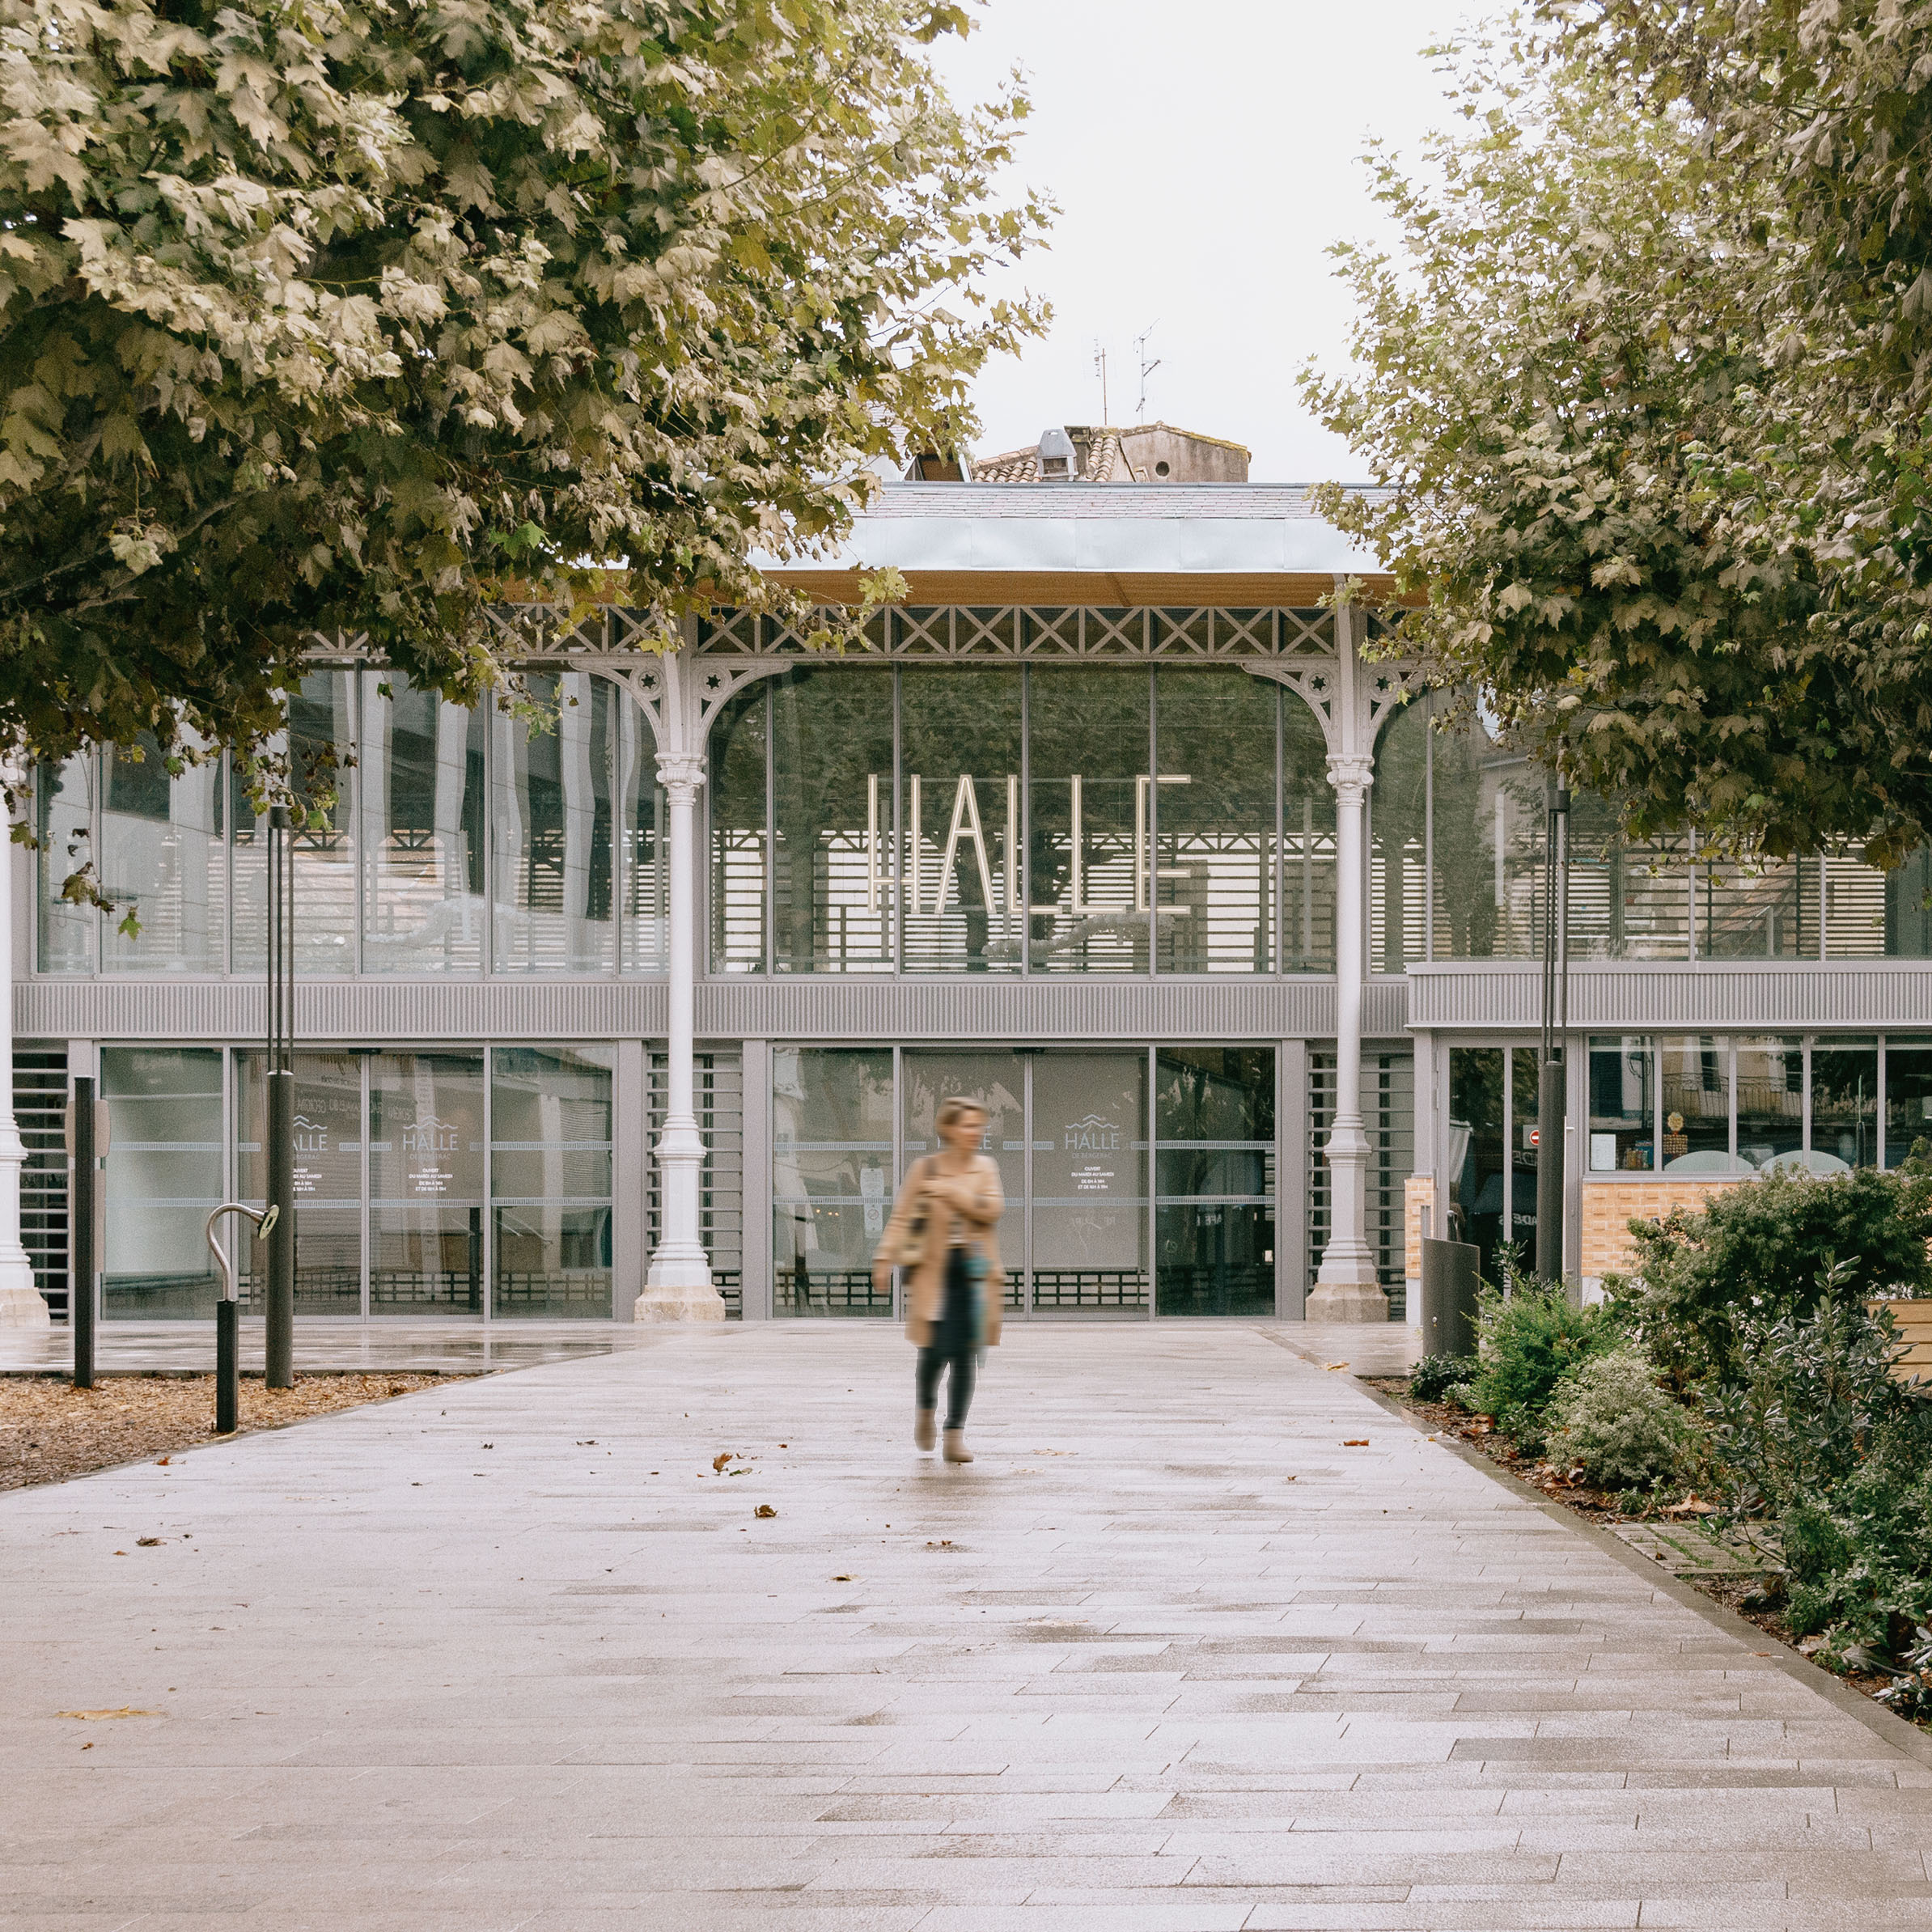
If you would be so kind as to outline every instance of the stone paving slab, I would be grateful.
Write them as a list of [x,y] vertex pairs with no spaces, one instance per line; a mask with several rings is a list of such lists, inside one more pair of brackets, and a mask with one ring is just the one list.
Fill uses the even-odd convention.
[[947,1468],[909,1448],[909,1349],[883,1329],[806,1322],[665,1334],[624,1352],[544,1364],[0,1500],[0,1932],[227,1926],[256,1932],[1532,1932],[1555,1929],[1932,1927],[1932,1748],[1667,1578],[1416,1428],[1265,1326],[1021,1328],[988,1360],[968,1468]]

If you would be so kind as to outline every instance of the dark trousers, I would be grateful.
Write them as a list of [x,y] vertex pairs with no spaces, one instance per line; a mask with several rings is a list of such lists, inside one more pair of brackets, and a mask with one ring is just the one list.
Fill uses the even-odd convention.
[[944,1426],[949,1430],[963,1429],[975,1389],[978,1349],[972,1315],[972,1286],[966,1273],[964,1250],[955,1248],[949,1252],[941,1316],[934,1325],[930,1343],[917,1350],[915,1375],[917,1408],[924,1412],[937,1409],[939,1378],[943,1371],[950,1368],[947,1409]]

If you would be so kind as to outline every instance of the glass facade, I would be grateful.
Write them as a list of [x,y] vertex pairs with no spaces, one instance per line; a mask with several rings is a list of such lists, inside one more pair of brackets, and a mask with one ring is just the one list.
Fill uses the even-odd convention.
[[1737,1175],[1791,1169],[1824,1175],[1904,1160],[1915,1140],[1932,1133],[1932,1038],[1913,1036],[1594,1036],[1589,1041],[1590,1125],[1587,1160],[1590,1175],[1652,1171]]
[[1537,1051],[1524,1047],[1475,1047],[1451,1049],[1447,1167],[1453,1222],[1461,1239],[1478,1247],[1484,1279],[1498,1281],[1504,1250],[1513,1250],[1516,1265],[1526,1267],[1533,1255],[1536,1224],[1536,1150],[1532,1137],[1538,1112]]
[[1335,814],[1320,722],[1294,693],[1230,667],[1017,664],[930,667],[811,665],[752,686],[725,706],[710,739],[711,955],[718,972],[1263,974],[1333,969]]
[[[318,668],[289,700],[288,773],[301,810],[294,844],[297,970],[303,974],[421,976],[660,974],[665,958],[663,820],[648,721],[619,686],[586,672],[530,676],[528,710],[466,710],[375,670]],[[253,801],[226,758],[170,770],[150,742],[41,773],[36,789],[36,968],[44,975],[259,974],[265,966],[265,848]],[[90,864],[112,908],[105,913],[62,896],[67,879]]]
[[225,1131],[222,1055],[218,1049],[104,1048],[100,1056],[100,1093],[108,1104],[112,1126],[105,1171],[105,1232],[100,1311],[110,1320],[211,1316],[219,1286],[205,1236],[206,1216],[223,1198]]
[[894,1150],[894,1056],[890,1049],[780,1049],[773,1053],[773,1313],[795,1316],[890,1315],[893,1298],[874,1290],[871,1263],[897,1186]]

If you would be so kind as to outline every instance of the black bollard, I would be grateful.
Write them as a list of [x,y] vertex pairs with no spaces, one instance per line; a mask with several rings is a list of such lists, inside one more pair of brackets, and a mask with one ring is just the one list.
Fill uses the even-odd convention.
[[239,1421],[238,1302],[226,1296],[216,1303],[216,1339],[217,1344],[215,1433],[222,1435],[235,1432]]
[[68,1142],[73,1166],[70,1191],[69,1315],[73,1344],[73,1387],[91,1389],[95,1383],[95,1286],[99,1263],[96,1238],[99,1220],[96,1203],[99,1184],[95,1148],[95,1082],[92,1077],[77,1077],[68,1113]]

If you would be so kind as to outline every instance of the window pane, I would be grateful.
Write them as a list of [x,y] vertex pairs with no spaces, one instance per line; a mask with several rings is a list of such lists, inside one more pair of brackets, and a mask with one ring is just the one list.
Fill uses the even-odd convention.
[[1507,1237],[1516,1244],[1519,1265],[1527,1269],[1533,1263],[1539,1209],[1536,1186],[1537,1150],[1534,1138],[1539,1124],[1540,1099],[1538,1054],[1533,1049],[1511,1049],[1512,1108],[1511,1133],[1512,1200]]
[[82,754],[57,768],[44,765],[38,769],[35,796],[36,867],[38,905],[36,965],[40,973],[91,973],[94,970],[97,914],[91,905],[74,902],[62,896],[67,878],[94,864],[92,833],[95,760]]
[[761,682],[728,701],[710,735],[707,795],[712,845],[712,957],[714,971],[762,972],[765,967],[767,762],[769,688]]
[[1746,1168],[1765,1168],[1786,1157],[1802,1157],[1803,1078],[1802,1041],[1794,1037],[1741,1037],[1736,1043],[1737,1085],[1737,1146],[1740,1164]]
[[210,1317],[219,1282],[205,1239],[206,1216],[222,1199],[224,1159],[222,1056],[219,1049],[114,1048],[100,1053],[101,1094],[108,1102],[111,1124],[105,1179],[105,1229],[102,1311],[108,1318]]
[[1662,1120],[1662,1167],[1666,1171],[1724,1172],[1735,1171],[1730,1153],[1730,1081],[1728,1042],[1718,1036],[1667,1036],[1660,1041],[1659,1077]]
[[[299,1314],[360,1316],[362,1307],[362,1057],[358,1054],[299,1053],[293,1057],[293,1176],[296,1233],[295,1308]],[[267,1193],[261,1053],[249,1052],[237,1055],[237,1188],[239,1198],[252,1205],[263,1205]],[[260,1313],[265,1286],[265,1247],[237,1228],[238,1276],[248,1310]]]
[[662,974],[668,970],[668,820],[665,795],[657,777],[655,738],[644,711],[620,688],[612,686],[611,700],[616,729],[619,795],[623,803],[624,895],[621,968],[625,973]]
[[374,1315],[439,1312],[480,1314],[482,1307],[483,1091],[482,1055],[474,1053],[389,1053],[373,1057],[370,1069],[371,1312]]
[[1274,1210],[1272,1203],[1162,1202],[1156,1210],[1158,1311],[1164,1316],[1268,1317],[1275,1313]]
[[773,1053],[773,1312],[782,1315],[890,1315],[891,1297],[875,1294],[871,1282],[871,1263],[892,1200],[893,1071],[890,1050],[777,1049]]
[[[354,674],[344,669],[311,672],[289,702],[289,782],[296,801],[298,824],[293,841],[292,883],[296,909],[294,947],[298,972],[345,976],[355,972],[357,906],[354,803]],[[232,888],[234,898],[233,967],[238,973],[264,971],[266,923],[265,824],[258,820],[240,774],[231,770],[230,807],[233,830]]]
[[1032,1252],[1035,1307],[1043,1312],[1112,1316],[1146,1312],[1147,1304],[1146,1064],[1144,1053],[1046,1053],[1034,1062]]
[[1332,972],[1334,962],[1335,904],[1335,798],[1327,776],[1327,743],[1321,726],[1309,706],[1295,693],[1284,688],[1281,701],[1282,759],[1282,920],[1283,971]]
[[1167,671],[1156,672],[1157,737],[1160,770],[1148,808],[1156,828],[1150,881],[1159,970],[1165,972],[1260,973],[1274,970],[1274,866],[1276,717],[1280,688],[1237,671]]
[[1896,1167],[1912,1152],[1916,1142],[1932,1143],[1932,1040],[1910,1041],[1888,1039],[1885,1059],[1886,1111],[1885,1166]]
[[1932,847],[1921,847],[1898,870],[1886,876],[1885,950],[1888,956],[1921,959],[1932,957]]
[[996,670],[909,670],[900,676],[903,786],[898,822],[904,828],[903,965],[907,972],[1017,971],[1020,964],[1019,776],[1021,770],[1022,672],[1013,666]]
[[1274,1053],[1271,1048],[1205,1048],[1161,1049],[1156,1057],[1156,1128],[1159,1142],[1265,1143],[1272,1148],[1275,1136]]
[[1498,1258],[1505,1237],[1504,1182],[1508,1167],[1506,1138],[1505,1049],[1498,1048],[1452,1048],[1450,1055],[1450,1104],[1448,1171],[1460,1224],[1460,1239],[1479,1248],[1481,1270],[1486,1281],[1498,1280]]
[[1479,722],[1436,733],[1433,751],[1434,932],[1438,958],[1535,957],[1539,948],[1540,874],[1545,805],[1544,775],[1526,761],[1493,744]]
[[611,1205],[612,1140],[612,1049],[498,1049],[492,1056],[491,1162],[494,1247],[492,1311],[497,1317],[612,1317]]
[[773,693],[774,816],[776,832],[774,944],[777,969],[791,972],[879,972],[891,968],[891,896],[887,879],[892,848],[893,680],[883,669],[811,668],[790,672],[777,681]]
[[1382,733],[1376,751],[1375,779],[1369,796],[1371,844],[1370,923],[1371,971],[1400,974],[1409,961],[1426,958],[1425,862],[1431,702],[1426,697],[1397,710]]
[[1587,1166],[1590,1172],[1648,1170],[1655,1164],[1652,1042],[1646,1036],[1592,1037],[1589,1043],[1590,1125]]
[[1716,861],[1701,868],[1698,888],[1699,951],[1710,958],[1816,958],[1818,952],[1818,860],[1808,858],[1764,862]]
[[1150,680],[1146,671],[1083,668],[1033,668],[1028,679],[1030,917],[1032,966],[1039,972],[1146,972],[1149,915],[1144,908]]
[[411,687],[398,673],[363,672],[362,731],[358,748],[359,784],[368,871],[362,956],[366,972],[474,972],[481,968],[484,922],[484,715]]
[[[144,733],[132,751],[116,747],[104,755],[101,872],[104,892],[114,907],[102,925],[104,970],[114,972],[220,972],[226,968],[227,858],[224,833],[222,764],[218,757],[171,774],[155,738]],[[121,930],[130,913],[139,926],[133,934]]]
[[1876,1104],[1879,1057],[1875,1042],[1815,1042],[1811,1059],[1811,1154],[1807,1164],[1813,1172],[1830,1172],[1878,1164]]
[[615,969],[614,751],[610,685],[583,672],[530,676],[530,696],[553,715],[537,725],[498,710],[494,714],[493,809],[495,970],[511,973],[601,973]]
[[1824,924],[1828,958],[1883,957],[1886,940],[1887,875],[1850,854],[1830,854],[1822,860],[1824,878]]

